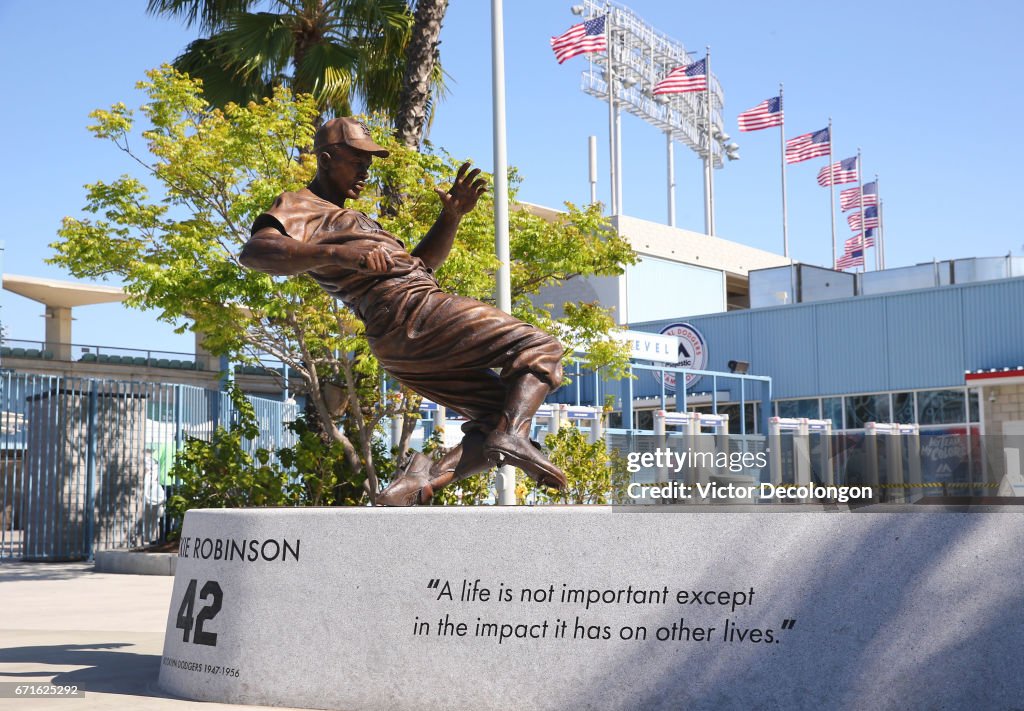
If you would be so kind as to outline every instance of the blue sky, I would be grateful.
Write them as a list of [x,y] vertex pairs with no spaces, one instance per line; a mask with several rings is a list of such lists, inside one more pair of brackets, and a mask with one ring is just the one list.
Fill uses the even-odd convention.
[[[742,159],[715,173],[718,236],[781,253],[778,132],[774,129],[742,134],[736,130],[735,115],[776,93],[780,81],[785,84],[787,137],[822,128],[833,119],[836,159],[863,152],[865,175],[879,174],[885,208],[888,267],[939,259],[1024,253],[1024,233],[1016,218],[1018,175],[1024,150],[1011,136],[1022,107],[1018,31],[1024,19],[1024,4],[1014,0],[963,3],[879,2],[819,4],[812,14],[806,2],[667,3],[662,0],[634,0],[622,3],[696,54],[711,45],[714,70],[725,90],[727,130],[740,145]],[[85,183],[134,171],[133,165],[111,145],[92,138],[86,130],[88,111],[122,100],[133,106],[140,100],[133,87],[147,69],[172,59],[197,34],[174,21],[146,16],[142,0],[47,3],[0,1],[0,34],[5,72],[6,111],[0,112],[4,165],[2,189],[8,204],[3,272],[66,279],[62,270],[43,263],[62,217],[80,213]],[[518,0],[505,3],[505,22],[509,160],[526,177],[520,199],[552,206],[588,200],[587,136],[599,139],[599,199],[607,201],[607,106],[579,91],[584,56],[557,65],[547,42],[578,20],[560,0]],[[439,108],[430,137],[434,143],[491,169],[490,3],[485,0],[452,0],[442,36],[441,56],[450,78],[450,96]],[[624,209],[629,216],[666,221],[666,163],[664,135],[627,113],[623,116]],[[791,255],[798,260],[826,266],[832,257],[828,195],[814,180],[825,158],[791,166],[787,172]],[[150,316],[111,305],[76,310],[75,343],[191,351],[191,335],[177,336]],[[677,220],[680,227],[701,231],[703,223],[700,163],[688,149],[676,144]],[[2,291],[0,314],[12,338],[42,339],[42,306]],[[839,235],[849,234],[840,216]]]

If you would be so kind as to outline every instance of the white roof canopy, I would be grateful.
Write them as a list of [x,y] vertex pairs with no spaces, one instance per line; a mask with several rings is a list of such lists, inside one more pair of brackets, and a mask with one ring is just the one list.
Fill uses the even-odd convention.
[[127,298],[127,294],[119,287],[106,286],[8,274],[2,274],[2,283],[4,289],[51,307],[68,308],[103,303],[120,302]]

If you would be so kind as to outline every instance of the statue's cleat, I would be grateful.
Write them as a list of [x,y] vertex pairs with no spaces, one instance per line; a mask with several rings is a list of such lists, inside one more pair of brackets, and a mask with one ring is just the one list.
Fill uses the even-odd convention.
[[413,452],[410,459],[402,470],[388,486],[377,495],[375,503],[381,506],[410,506],[426,504],[430,501],[434,493],[429,481],[429,477],[432,461],[419,452]]
[[522,470],[541,486],[563,490],[567,485],[566,475],[545,457],[541,450],[539,443],[522,436],[511,435],[503,432],[493,431],[488,436],[484,446],[486,454],[499,465],[512,465]]

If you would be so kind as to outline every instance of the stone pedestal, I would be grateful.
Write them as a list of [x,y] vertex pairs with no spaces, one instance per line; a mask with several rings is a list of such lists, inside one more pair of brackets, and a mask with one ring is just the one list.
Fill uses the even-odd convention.
[[433,508],[412,509],[290,509],[191,511],[186,516],[161,665],[159,685],[172,694],[209,701],[350,710],[615,709],[801,709],[1012,708],[1024,697],[1019,661],[1024,627],[1024,512],[959,513],[936,510],[895,513],[749,512],[676,511],[666,507],[629,512],[605,507]]

